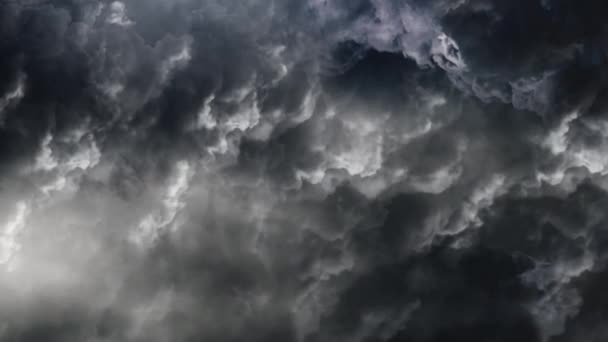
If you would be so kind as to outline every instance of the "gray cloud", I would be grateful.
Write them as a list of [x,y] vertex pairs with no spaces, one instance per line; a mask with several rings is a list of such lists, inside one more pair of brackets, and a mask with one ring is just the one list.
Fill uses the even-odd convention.
[[5,1],[0,4],[0,248],[0,338],[7,341],[391,341],[604,341],[602,293],[606,269],[604,233],[606,184],[604,96],[605,90],[604,5],[589,1],[418,1],[368,0],[346,1],[198,1],[192,0],[58,1]]

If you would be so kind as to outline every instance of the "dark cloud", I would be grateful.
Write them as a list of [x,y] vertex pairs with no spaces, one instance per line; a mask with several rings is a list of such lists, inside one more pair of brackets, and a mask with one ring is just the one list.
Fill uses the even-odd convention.
[[42,1],[4,0],[0,8],[0,341],[343,341],[434,342],[443,340],[558,342],[605,340],[603,290],[606,280],[605,233],[608,175],[605,111],[606,75],[605,5],[596,1],[384,0],[330,1],[258,0]]

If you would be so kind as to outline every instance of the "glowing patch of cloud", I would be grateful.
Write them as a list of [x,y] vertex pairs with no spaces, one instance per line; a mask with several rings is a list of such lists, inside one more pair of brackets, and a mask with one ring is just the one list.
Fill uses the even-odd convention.
[[109,10],[109,14],[107,19],[107,23],[125,27],[129,26],[134,24],[134,22],[130,20],[127,16],[126,11],[126,7],[124,3],[119,1],[115,1],[110,4]]

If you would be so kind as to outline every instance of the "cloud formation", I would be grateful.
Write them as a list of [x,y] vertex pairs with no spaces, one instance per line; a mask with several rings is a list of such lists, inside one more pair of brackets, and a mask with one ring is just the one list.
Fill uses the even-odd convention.
[[608,336],[602,320],[607,266],[605,228],[608,184],[606,100],[606,6],[595,1],[517,0],[506,2],[486,0],[123,0],[4,0],[0,8],[0,341],[292,341],[431,342],[448,340],[558,342],[604,341]]

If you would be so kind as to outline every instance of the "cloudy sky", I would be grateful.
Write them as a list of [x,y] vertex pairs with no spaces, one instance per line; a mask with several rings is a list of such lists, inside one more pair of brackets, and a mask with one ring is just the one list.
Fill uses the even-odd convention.
[[0,0],[0,340],[10,342],[401,342],[603,342],[608,340],[608,135],[608,1],[581,0]]

